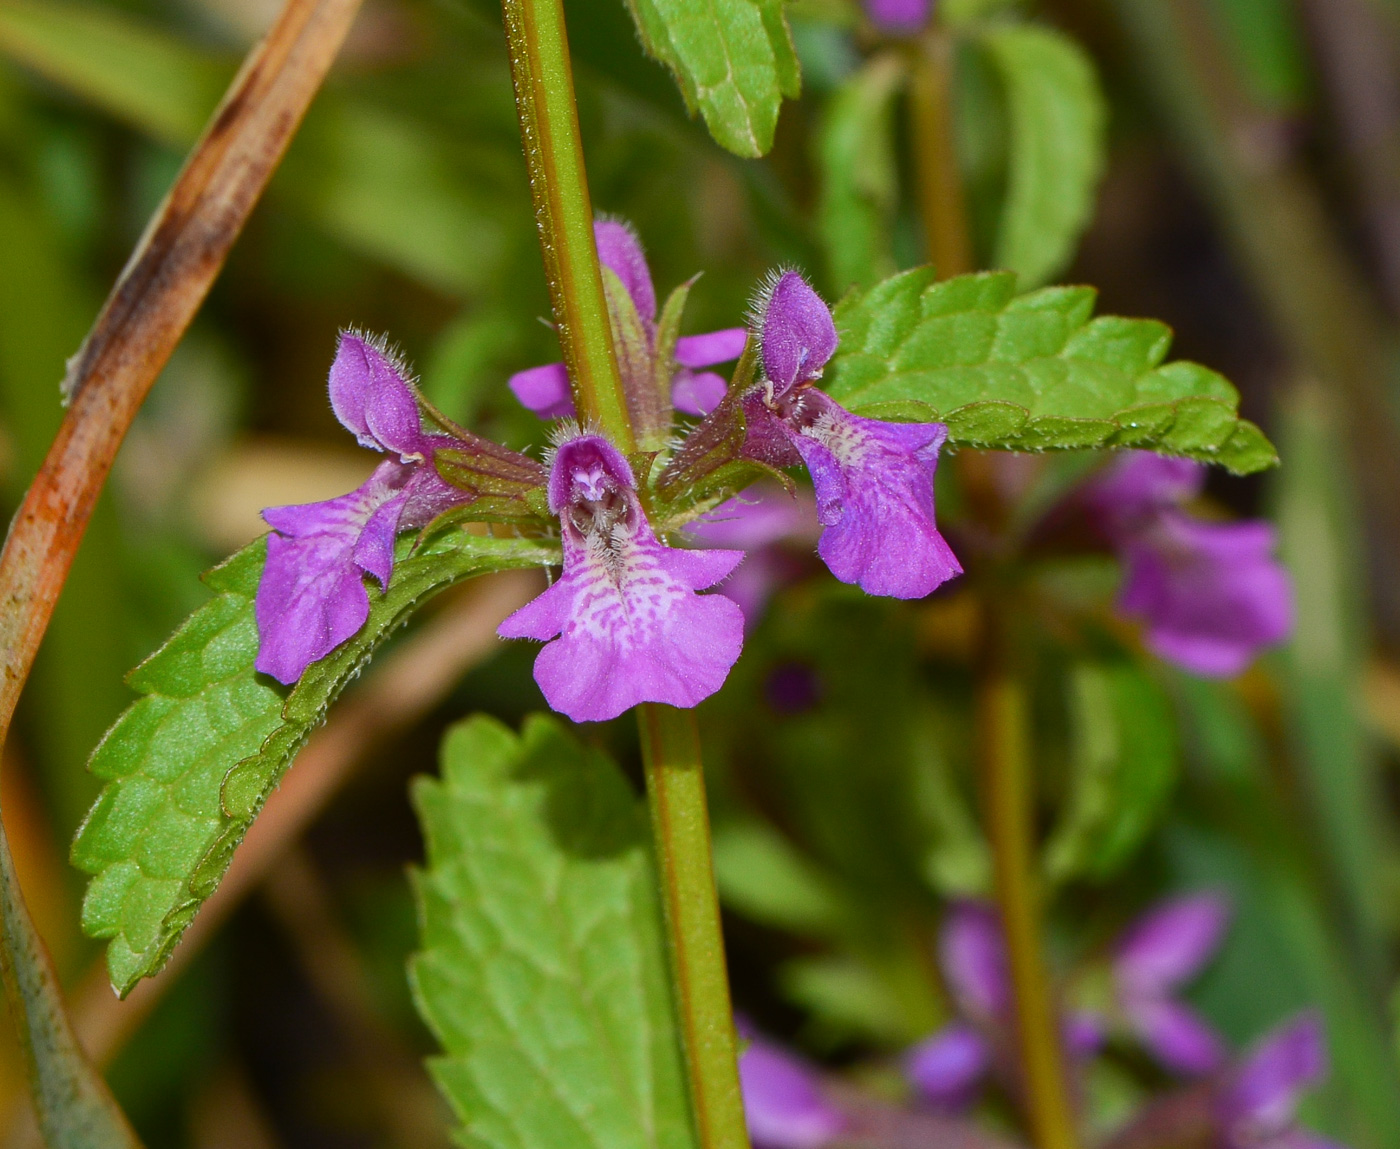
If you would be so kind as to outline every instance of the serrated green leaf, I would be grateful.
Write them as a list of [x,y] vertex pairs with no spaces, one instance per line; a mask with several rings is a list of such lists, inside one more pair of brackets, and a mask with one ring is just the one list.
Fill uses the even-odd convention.
[[1109,317],[1091,318],[1096,293],[1085,287],[1049,287],[1017,296],[1012,272],[990,272],[937,281],[930,267],[902,272],[865,291],[853,290],[834,309],[841,343],[827,373],[827,392],[857,414],[886,419],[939,420],[948,424],[951,445],[1027,451],[1083,449],[1089,447],[1137,447],[1218,463],[1241,475],[1276,464],[1276,452],[1257,427],[1237,417],[1238,394],[1226,379],[1210,369],[1183,360],[1164,364],[1172,332],[1158,321]]
[[1024,287],[1036,286],[1058,273],[1070,261],[1077,239],[1092,215],[1094,195],[1104,166],[1106,108],[1092,61],[1074,41],[1050,28],[1010,23],[992,25],[980,38],[1001,77],[1005,89],[1010,138],[1008,185],[998,232],[995,263],[1017,272]]
[[249,545],[205,577],[218,596],[197,611],[167,643],[130,674],[129,683],[145,696],[128,708],[94,751],[88,768],[107,783],[76,835],[72,850],[73,864],[93,876],[83,903],[82,924],[89,936],[110,939],[107,958],[112,985],[123,995],[162,966],[202,903],[217,887],[236,848],[273,787],[341,689],[357,674],[376,647],[428,597],[460,580],[487,572],[557,562],[553,549],[530,541],[483,538],[453,529],[410,556],[406,539],[386,593],[371,592],[370,618],[358,634],[308,669],[291,690],[252,669],[258,643],[253,603],[265,556],[265,538]]
[[895,271],[891,234],[898,197],[897,175],[893,149],[893,104],[904,78],[903,60],[895,54],[876,57],[846,80],[830,98],[823,113],[817,158],[821,180],[818,226],[826,252],[830,281],[841,290],[851,285],[868,286]]
[[1126,661],[1107,663],[1087,663],[1077,666],[1070,675],[1072,751],[1070,790],[1058,824],[1046,848],[1045,867],[1052,882],[1080,876],[1098,881],[1109,877],[1127,861],[1146,836],[1163,807],[1176,773],[1176,745],[1171,707],[1161,688],[1141,669]]
[[671,70],[689,109],[699,110],[714,140],[735,154],[753,159],[762,155],[772,146],[782,96],[796,97],[800,90],[799,66],[780,0],[627,0],[646,51]]
[[45,1145],[53,1149],[140,1149],[141,1144],[103,1080],[84,1053],[65,1009],[52,963],[24,903],[4,827],[0,823],[0,971],[28,1071],[35,1110]]
[[423,947],[410,963],[410,979],[419,1011],[444,1048],[429,1068],[460,1121],[459,1144],[477,1149],[691,1149],[696,1146],[672,1004],[644,810],[618,769],[596,749],[582,747],[553,718],[534,716],[518,737],[494,720],[478,716],[451,729],[442,747],[442,778],[418,780],[412,793],[427,843],[427,869],[414,875]]

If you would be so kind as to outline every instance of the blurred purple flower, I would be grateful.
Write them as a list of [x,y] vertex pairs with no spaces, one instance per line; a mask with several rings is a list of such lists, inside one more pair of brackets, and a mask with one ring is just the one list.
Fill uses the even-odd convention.
[[[390,455],[361,487],[343,496],[320,503],[267,508],[262,515],[274,530],[268,537],[267,559],[254,603],[260,642],[255,668],[287,684],[295,682],[309,664],[321,658],[358,631],[370,613],[364,574],[386,587],[392,572],[397,532],[424,526],[444,510],[473,501],[474,495],[443,482],[431,461],[436,450],[480,447],[450,435],[423,432],[418,402],[406,368],[382,341],[351,331],[342,334],[329,378],[330,401],[338,418],[362,445]],[[490,444],[495,458],[508,458],[513,466],[545,475],[536,463]]]
[[[653,399],[657,372],[657,298],[641,243],[629,224],[607,218],[596,220],[594,229],[601,266],[625,288],[626,304],[615,295],[609,306],[630,307],[630,314],[614,317],[614,337],[618,344],[619,366],[631,406]],[[737,359],[742,352],[747,333],[742,327],[679,338],[674,346],[669,399],[676,409],[691,415],[705,415],[719,402],[728,386],[720,375],[695,370]],[[565,364],[553,363],[516,373],[508,383],[521,404],[543,418],[572,417],[575,412]]]
[[1301,1096],[1325,1077],[1327,1070],[1326,1046],[1321,1019],[1315,1012],[1307,1012],[1263,1038],[1226,1080],[1216,1095],[1216,1114],[1222,1130],[1222,1149],[1341,1149],[1336,1143],[1299,1128],[1296,1123],[1297,1106]]
[[854,416],[813,385],[836,350],[838,337],[830,311],[799,273],[781,273],[765,291],[756,309],[765,380],[743,399],[748,431],[745,452],[751,457],[778,467],[804,463],[813,479],[822,533],[817,552],[839,580],[860,585],[868,594],[920,599],[963,569],[936,527],[933,486],[939,451],[948,436],[943,424],[890,423]]
[[814,521],[810,499],[791,495],[776,485],[762,484],[748,488],[685,526],[685,533],[705,547],[726,546],[743,549],[747,555],[732,577],[719,587],[720,592],[737,603],[744,614],[747,629],[756,625],[774,589],[791,577],[795,564],[779,545],[784,541],[803,538]]
[[1293,625],[1292,588],[1287,572],[1273,556],[1276,540],[1272,526],[1261,521],[1218,523],[1197,519],[1180,509],[1180,504],[1198,494],[1204,482],[1204,466],[1189,460],[1164,458],[1148,452],[1128,452],[1086,488],[1086,502],[1096,513],[1126,568],[1119,609],[1146,622],[1146,645],[1160,657],[1200,676],[1227,677],[1243,671],[1262,648],[1286,640]]
[[802,1058],[753,1033],[752,1028],[740,1022],[740,1029],[750,1042],[739,1059],[739,1074],[749,1134],[757,1149],[819,1149],[842,1133],[847,1124],[842,1114],[822,1096],[817,1070]]
[[866,0],[865,5],[867,15],[873,25],[880,31],[890,35],[908,35],[919,32],[928,22],[933,5],[932,0]]
[[[954,1112],[970,1105],[987,1074],[1000,1070],[1009,1078],[1004,1062],[1013,1045],[1011,1038],[1014,1022],[1008,959],[997,909],[986,902],[963,900],[950,904],[939,938],[939,963],[959,1016],[927,1039],[905,1051],[905,1074],[927,1103],[944,1112]],[[1102,1027],[1096,1016],[1076,1012],[1063,1018],[1061,1029],[1065,1049],[1074,1059],[1083,1060],[1093,1055],[1102,1044]]]
[[575,432],[558,445],[547,484],[549,508],[560,517],[564,559],[561,579],[502,623],[497,632],[505,638],[532,638],[548,642],[535,662],[535,677],[551,707],[576,721],[606,721],[645,700],[690,708],[719,689],[740,653],[744,621],[739,607],[721,595],[696,595],[729,575],[744,555],[738,550],[688,550],[666,547],[654,535],[638,498],[634,475],[625,457],[602,436]]
[[1163,1066],[1185,1077],[1209,1074],[1221,1066],[1225,1053],[1219,1036],[1195,1011],[1175,998],[1173,994],[1202,970],[1217,951],[1231,912],[1223,899],[1211,893],[1176,898],[1151,909],[1132,925],[1117,945],[1113,966],[1117,1004],[1132,1032]]
[[[1183,1075],[1206,1074],[1218,1068],[1222,1060],[1220,1040],[1206,1023],[1171,994],[1202,969],[1217,948],[1229,914],[1222,899],[1208,894],[1178,898],[1154,908],[1129,927],[1115,949],[1113,977],[1117,1006],[1132,1033],[1166,1066]],[[905,1074],[923,1097],[937,1108],[953,1112],[970,1104],[983,1077],[998,1066],[998,1052],[1011,1048],[1012,1006],[1008,959],[997,909],[986,902],[954,901],[946,914],[939,940],[939,962],[959,1017],[905,1053]],[[1090,1010],[1066,1012],[1061,1027],[1064,1046],[1074,1060],[1088,1060],[1103,1046],[1107,1019]]]

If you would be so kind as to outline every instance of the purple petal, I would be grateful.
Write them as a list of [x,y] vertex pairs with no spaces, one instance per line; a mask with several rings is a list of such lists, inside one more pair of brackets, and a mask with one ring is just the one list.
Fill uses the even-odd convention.
[[983,1037],[971,1026],[963,1022],[953,1022],[908,1051],[905,1056],[905,1074],[924,1099],[943,1110],[959,1110],[968,1106],[974,1098],[976,1089],[991,1064],[991,1051]]
[[553,461],[548,484],[548,504],[552,513],[559,515],[575,501],[599,502],[611,494],[620,495],[635,491],[636,482],[632,469],[625,456],[601,435],[588,434],[578,436],[560,445]]
[[522,405],[540,417],[547,419],[573,417],[575,410],[566,367],[563,363],[552,363],[519,372],[511,376],[508,385]]
[[288,685],[296,681],[309,664],[323,657],[359,630],[368,616],[369,600],[361,572],[371,573],[384,586],[392,569],[393,544],[399,516],[409,495],[404,486],[413,467],[386,460],[363,486],[348,494],[322,503],[266,509],[263,516],[276,531],[269,536],[267,558],[255,601],[260,647],[254,667]]
[[645,700],[689,708],[719,689],[740,652],[744,619],[737,605],[720,595],[699,596],[694,593],[724,579],[742,559],[742,552],[730,550],[689,551],[665,547],[657,540],[642,512],[630,466],[620,452],[599,435],[582,435],[559,446],[549,479],[549,507],[562,518],[565,566],[561,578],[541,596],[505,620],[497,630],[504,637],[555,638],[537,656],[534,675],[551,707],[576,721],[603,721]]
[[1147,645],[1160,657],[1202,677],[1227,677],[1241,672],[1261,649],[1287,639],[1293,624],[1292,588],[1287,571],[1273,558],[1274,530],[1264,522],[1220,523],[1198,521],[1174,510],[1160,513],[1155,526],[1136,534],[1122,551],[1126,572],[1118,607],[1126,614],[1145,620]]
[[837,347],[838,338],[830,310],[799,273],[791,271],[779,276],[763,304],[761,339],[762,359],[766,375],[779,395],[797,383],[818,378]]
[[425,450],[418,405],[401,364],[388,354],[382,342],[369,340],[353,332],[344,332],[341,337],[329,376],[329,390],[332,407],[342,424],[354,434],[363,446],[397,453],[406,461],[424,458]]
[[642,245],[632,226],[624,221],[604,218],[595,221],[594,230],[600,262],[617,274],[631,297],[639,315],[649,323],[654,322],[657,312],[655,291]]
[[976,1019],[995,1020],[1005,1011],[1009,1000],[1009,974],[999,918],[995,909],[987,903],[960,901],[953,904],[944,921],[940,936],[940,958],[945,977],[963,1012]]
[[817,551],[838,580],[858,585],[869,594],[908,599],[922,598],[963,569],[936,527],[933,482],[939,451],[948,434],[943,424],[895,424],[856,417],[823,396],[825,412],[792,438],[814,481],[820,522],[825,526]]
[[690,368],[703,368],[734,360],[742,354],[748,335],[747,328],[737,327],[697,335],[680,337],[676,343],[674,357],[679,365]]
[[866,0],[866,12],[872,24],[881,31],[890,34],[910,34],[918,31],[927,23],[932,5],[932,0]]
[[1272,1138],[1260,1149],[1349,1149],[1343,1144],[1305,1130],[1294,1128]]
[[685,527],[685,531],[705,546],[731,547],[748,550],[769,544],[801,531],[811,511],[809,503],[805,506],[778,485],[757,484],[721,503]]
[[1262,1140],[1266,1136],[1284,1133],[1292,1125],[1300,1096],[1324,1077],[1327,1070],[1325,1039],[1320,1015],[1310,1010],[1269,1035],[1250,1052],[1228,1085],[1220,1101],[1222,1117],[1230,1128]]
[[1230,907],[1223,897],[1209,893],[1176,898],[1153,908],[1134,922],[1119,943],[1114,968],[1121,993],[1141,996],[1162,995],[1182,984],[1198,973],[1216,951],[1230,916]]
[[728,383],[719,375],[712,372],[695,373],[684,367],[673,376],[671,398],[673,407],[685,415],[700,416],[709,414],[725,396]]
[[839,1135],[846,1125],[842,1115],[822,1097],[815,1071],[802,1060],[761,1038],[754,1038],[739,1059],[739,1074],[748,1129],[754,1144],[765,1149],[818,1149]]
[[1166,1069],[1185,1077],[1201,1076],[1214,1072],[1224,1061],[1224,1047],[1219,1035],[1191,1008],[1170,998],[1125,998],[1121,1003],[1124,1013],[1143,1044]]
[[1179,505],[1199,493],[1205,482],[1206,466],[1193,460],[1161,456],[1148,451],[1129,451],[1124,453],[1092,480],[1085,492],[1089,502],[1120,528],[1162,509]]

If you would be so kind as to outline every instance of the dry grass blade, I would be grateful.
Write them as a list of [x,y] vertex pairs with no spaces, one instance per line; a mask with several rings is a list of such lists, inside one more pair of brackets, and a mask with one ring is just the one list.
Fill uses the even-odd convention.
[[267,36],[251,53],[115,285],[86,340],[70,362],[63,389],[70,405],[55,441],[13,521],[0,562],[0,740],[7,730],[19,695],[116,452],[148,390],[197,311],[335,57],[361,0],[288,0]]

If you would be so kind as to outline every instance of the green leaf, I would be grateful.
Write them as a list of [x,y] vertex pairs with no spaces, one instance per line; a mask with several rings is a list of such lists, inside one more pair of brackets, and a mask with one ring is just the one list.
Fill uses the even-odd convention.
[[54,82],[140,126],[165,143],[182,147],[196,138],[234,74],[235,64],[191,49],[154,26],[141,23],[126,15],[90,6],[28,0],[4,0],[0,5],[0,51]]
[[1176,774],[1177,752],[1171,706],[1160,688],[1142,669],[1126,661],[1085,664],[1075,667],[1070,677],[1072,758],[1070,790],[1058,824],[1046,848],[1045,867],[1052,882],[1079,876],[1100,881],[1112,876],[1142,843],[1164,806]]
[[1078,237],[1091,218],[1095,192],[1104,166],[1106,109],[1092,61],[1072,39],[1047,28],[1018,24],[993,25],[981,39],[1003,81],[1010,135],[1008,183],[995,252],[995,265],[1018,272],[1023,287],[1033,287],[1056,275],[1070,260]]
[[442,748],[442,778],[418,780],[412,792],[427,843],[427,869],[415,874],[423,948],[410,962],[410,979],[419,1010],[445,1051],[430,1062],[431,1073],[461,1122],[458,1143],[480,1149],[688,1149],[696,1145],[672,1005],[644,809],[619,771],[600,751],[582,746],[553,719],[535,715],[518,738],[495,720],[478,716],[451,729]]
[[453,529],[410,556],[406,539],[386,593],[371,593],[370,619],[358,634],[309,668],[291,690],[252,669],[258,644],[253,602],[265,557],[265,539],[252,543],[205,577],[218,596],[197,611],[164,646],[133,671],[128,682],[144,696],[122,715],[93,753],[89,769],[107,784],[78,832],[72,850],[73,863],[93,877],[83,903],[82,924],[89,936],[111,939],[106,960],[113,985],[122,996],[162,966],[200,906],[215,891],[236,849],[266,798],[341,689],[359,672],[376,647],[429,596],[463,579],[492,571],[557,562],[556,551],[529,541],[484,538]]
[[828,371],[828,393],[857,413],[876,418],[945,421],[952,445],[1028,451],[1116,446],[1142,448],[1218,463],[1239,474],[1274,466],[1277,453],[1256,426],[1237,417],[1238,393],[1221,375],[1186,360],[1163,364],[1171,339],[1170,329],[1156,321],[1106,317],[1092,318],[1096,292],[1086,287],[1050,287],[1017,296],[1012,272],[990,272],[936,281],[932,268],[922,267],[901,273],[865,291],[851,291],[834,309],[841,343]]
[[895,54],[878,56],[846,80],[831,97],[824,110],[817,154],[821,183],[817,225],[826,250],[830,280],[840,291],[853,284],[866,287],[896,270],[891,245],[891,231],[899,194],[892,139],[894,102],[904,79],[903,61]]
[[627,0],[646,51],[671,69],[689,110],[699,110],[714,140],[735,154],[753,159],[766,153],[772,145],[782,96],[796,97],[800,90],[799,66],[780,0]]
[[49,956],[24,903],[4,829],[0,824],[0,970],[25,1059],[36,1113],[45,1144],[52,1149],[140,1149],[140,1143],[102,1078],[85,1056],[66,1011]]

